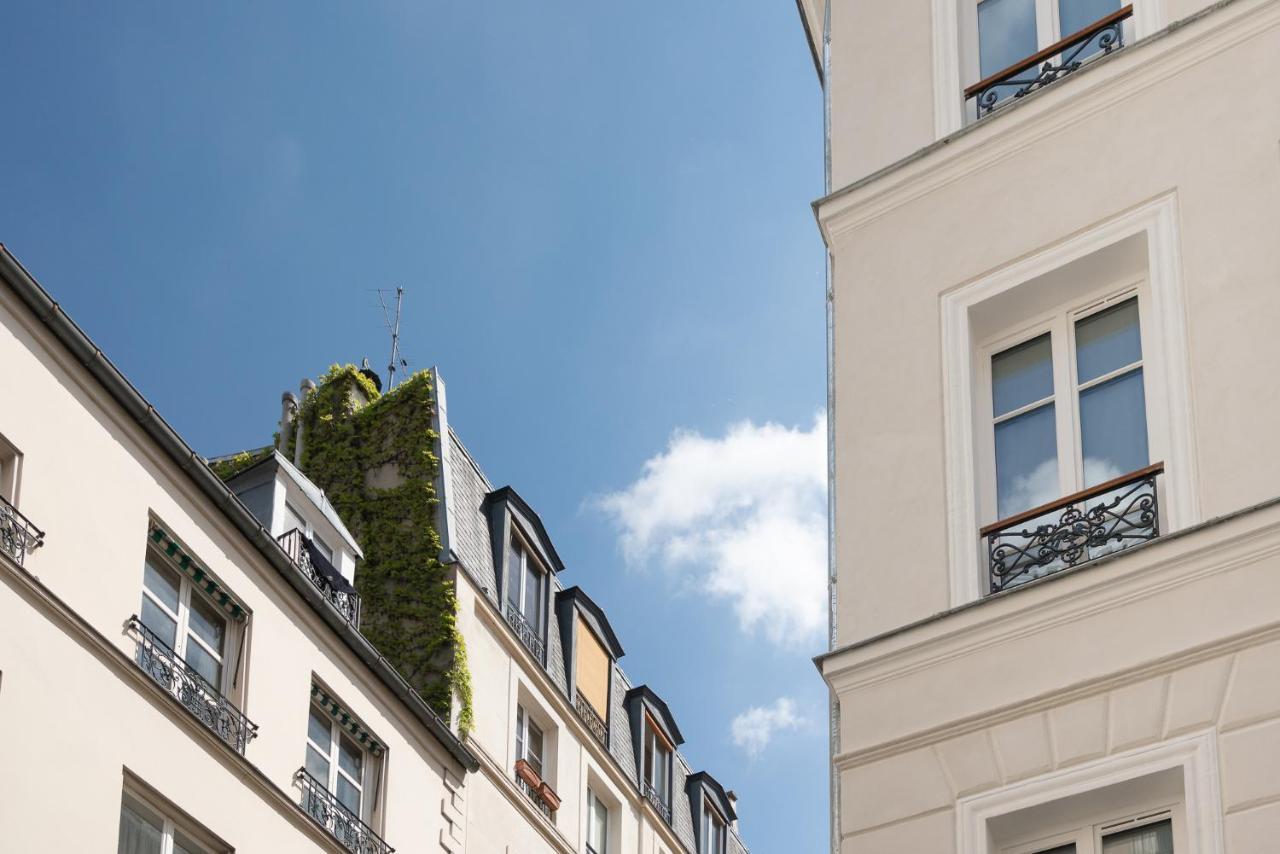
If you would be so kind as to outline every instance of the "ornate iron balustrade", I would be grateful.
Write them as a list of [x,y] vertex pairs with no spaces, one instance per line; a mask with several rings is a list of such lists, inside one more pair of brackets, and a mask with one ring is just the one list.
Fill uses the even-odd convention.
[[395,850],[382,839],[357,816],[340,803],[326,787],[307,772],[303,767],[294,774],[294,781],[299,784],[302,790],[300,806],[307,814],[348,850],[360,854],[392,854]]
[[575,690],[575,710],[591,732],[602,745],[608,747],[608,727],[605,721],[581,693]]
[[232,703],[182,659],[135,615],[128,620],[128,629],[136,635],[138,645],[135,660],[139,667],[180,702],[186,709],[225,743],[239,753],[244,754],[248,742],[256,736],[258,728]]
[[644,785],[644,795],[652,807],[656,810],[666,823],[670,824],[672,820],[671,808],[662,798],[657,789],[650,783],[646,782]]
[[990,592],[994,593],[1160,536],[1157,478],[1164,470],[1163,463],[1158,463],[984,527],[979,534],[986,538],[989,561]]
[[279,537],[278,541],[293,562],[352,627],[359,629],[360,597],[354,590],[339,589],[335,580],[342,578],[341,574],[302,531],[295,528]]
[[0,497],[0,550],[12,557],[19,566],[23,565],[25,555],[43,544],[44,533],[3,497]]
[[965,100],[975,99],[978,117],[988,114],[1009,98],[1017,99],[1052,83],[1078,69],[1091,57],[1099,53],[1108,53],[1124,45],[1123,22],[1133,15],[1132,5],[1128,5],[1119,10],[1041,50],[1022,61],[987,77],[965,90]]
[[539,662],[545,664],[545,643],[539,632],[512,603],[507,602],[505,606],[507,621],[525,646],[535,657]]

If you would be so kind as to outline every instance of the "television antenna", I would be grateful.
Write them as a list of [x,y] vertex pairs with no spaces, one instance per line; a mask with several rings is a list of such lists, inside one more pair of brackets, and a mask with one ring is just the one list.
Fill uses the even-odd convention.
[[408,367],[407,361],[400,357],[399,346],[399,336],[404,288],[398,286],[395,290],[395,311],[393,320],[387,306],[384,296],[390,292],[380,289],[378,291],[379,301],[382,308],[387,329],[391,336],[391,352],[388,367],[388,392],[394,388],[396,367]]

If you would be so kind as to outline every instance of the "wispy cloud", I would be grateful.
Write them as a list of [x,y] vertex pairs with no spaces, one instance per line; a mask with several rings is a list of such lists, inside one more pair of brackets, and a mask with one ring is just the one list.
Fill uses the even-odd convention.
[[754,758],[759,757],[778,731],[797,729],[804,721],[795,711],[795,704],[790,698],[781,697],[771,706],[749,708],[734,718],[731,725],[731,731],[734,744],[746,752],[749,757]]
[[641,476],[626,488],[601,498],[600,504],[618,528],[621,550],[631,566],[661,562],[667,569],[690,577],[698,587],[732,603],[743,631],[762,630],[770,640],[804,646],[822,634],[825,624],[826,510],[825,415],[820,413],[808,429],[742,422],[731,426],[722,437],[708,437],[690,431],[676,431],[664,451],[646,461]]

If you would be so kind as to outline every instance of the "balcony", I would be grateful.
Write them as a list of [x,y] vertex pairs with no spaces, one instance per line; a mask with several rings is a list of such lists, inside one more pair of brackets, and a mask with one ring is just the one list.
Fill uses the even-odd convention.
[[278,542],[299,569],[325,597],[332,607],[354,628],[358,629],[360,614],[360,597],[354,588],[319,550],[303,531],[295,528],[279,537]]
[[1124,21],[1133,15],[1132,5],[1127,5],[1119,10],[1041,50],[1016,64],[993,74],[966,89],[964,93],[965,101],[975,101],[977,117],[981,118],[998,108],[1048,85],[1082,67],[1086,61],[1100,54],[1105,54],[1124,46]]
[[43,544],[44,532],[36,527],[8,501],[0,496],[0,551],[10,556],[19,566],[23,565],[25,555]]
[[986,526],[979,532],[986,540],[989,570],[990,592],[996,593],[1155,538],[1160,535],[1157,478],[1165,470],[1162,462],[1147,467]]
[[575,709],[581,719],[599,742],[607,748],[608,744],[608,727],[605,721],[586,698],[579,692],[575,691],[575,698],[574,703]]
[[545,643],[540,633],[512,603],[507,602],[505,608],[507,621],[525,646],[539,662],[545,664]]
[[672,818],[671,809],[657,789],[652,783],[646,782],[644,785],[644,795],[648,802],[659,814],[667,824],[671,824]]
[[372,829],[338,801],[334,795],[321,783],[309,774],[303,767],[294,774],[294,780],[302,790],[300,807],[346,849],[357,854],[390,854],[396,850],[382,840]]
[[256,736],[258,727],[212,685],[190,667],[167,645],[144,625],[135,614],[127,623],[128,630],[135,635],[138,643],[135,660],[139,667],[158,684],[182,704],[187,710],[231,748],[243,755],[249,741]]
[[551,786],[541,778],[537,771],[523,758],[516,762],[514,770],[517,785],[542,813],[550,820],[554,821],[556,811],[560,805],[560,798]]

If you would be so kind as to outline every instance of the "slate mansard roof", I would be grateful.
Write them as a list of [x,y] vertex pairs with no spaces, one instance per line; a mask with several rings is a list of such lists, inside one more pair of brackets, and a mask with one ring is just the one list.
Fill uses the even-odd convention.
[[[443,424],[442,450],[445,457],[444,473],[449,479],[447,493],[448,547],[455,559],[496,608],[500,609],[498,571],[494,561],[493,541],[488,505],[494,495],[515,495],[509,487],[496,490],[452,429]],[[614,660],[610,700],[609,753],[628,779],[639,789],[640,783],[626,703],[628,696],[640,693],[660,704],[664,712],[667,706],[646,686],[634,686]],[[711,778],[703,772],[694,776],[687,762],[677,749],[672,784],[672,829],[688,852],[697,852],[694,818],[687,792],[689,779]],[[565,697],[570,697],[564,650],[562,646],[559,608],[551,608],[548,616],[546,670],[551,680]],[[728,854],[746,854],[746,849],[735,831],[730,830]],[[520,500],[521,509],[539,529],[538,534],[545,536],[545,529],[527,504]],[[566,590],[556,572],[551,572],[553,598]],[[608,643],[617,645],[617,638],[609,637]],[[668,711],[667,718],[675,726]]]

